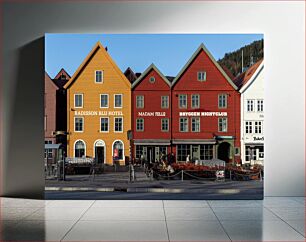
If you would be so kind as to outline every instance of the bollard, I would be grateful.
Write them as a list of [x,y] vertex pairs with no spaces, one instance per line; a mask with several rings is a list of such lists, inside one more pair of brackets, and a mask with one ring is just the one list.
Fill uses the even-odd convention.
[[181,173],[182,173],[181,177],[181,181],[183,181],[183,173],[184,173],[182,169]]
[[261,170],[259,172],[260,181],[262,181],[262,177]]
[[232,180],[231,169],[230,171],[230,180]]

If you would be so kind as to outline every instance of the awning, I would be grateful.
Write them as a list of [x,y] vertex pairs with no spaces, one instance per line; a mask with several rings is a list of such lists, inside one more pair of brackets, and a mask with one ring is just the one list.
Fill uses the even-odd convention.
[[164,139],[137,139],[139,140],[134,140],[134,145],[170,145],[170,140]]
[[235,139],[235,136],[215,136],[215,139],[218,140],[226,140],[226,139],[230,140]]
[[45,149],[60,149],[58,148],[62,145],[60,144],[45,144]]
[[173,139],[173,144],[215,144],[216,142],[216,140],[214,139],[175,139],[174,141]]

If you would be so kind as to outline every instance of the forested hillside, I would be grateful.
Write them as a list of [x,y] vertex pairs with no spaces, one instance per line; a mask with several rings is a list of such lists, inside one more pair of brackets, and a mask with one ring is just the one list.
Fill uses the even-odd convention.
[[243,47],[238,50],[235,51],[230,53],[226,53],[223,58],[218,60],[218,62],[221,66],[225,66],[235,77],[242,72],[242,49],[243,51],[243,64],[244,68],[249,67],[252,63],[254,64],[255,63],[262,58],[263,58],[264,53],[263,44],[263,39],[257,41],[255,41],[250,44]]

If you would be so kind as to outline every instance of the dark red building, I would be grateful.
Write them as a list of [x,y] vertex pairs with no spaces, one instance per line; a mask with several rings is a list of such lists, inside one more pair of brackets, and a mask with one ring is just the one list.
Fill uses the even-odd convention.
[[171,138],[171,82],[152,64],[132,83],[132,118],[133,140],[133,157],[139,160],[143,157],[147,161],[153,162],[160,159],[163,154],[165,155],[170,152]]
[[235,85],[225,72],[215,60],[202,43],[173,81],[172,84],[172,147],[177,161],[186,161],[188,155],[190,160],[209,160],[214,158],[218,158],[230,162],[240,162],[240,96]]

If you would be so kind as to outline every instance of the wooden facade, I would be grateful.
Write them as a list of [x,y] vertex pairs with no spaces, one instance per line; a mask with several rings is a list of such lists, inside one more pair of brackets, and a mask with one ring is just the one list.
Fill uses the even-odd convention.
[[117,160],[120,164],[124,164],[129,154],[129,142],[127,138],[127,131],[131,129],[131,84],[120,70],[102,45],[98,42],[77,70],[68,83],[64,86],[67,90],[67,130],[69,134],[67,138],[68,148],[68,157],[94,157],[100,163],[112,164]]

